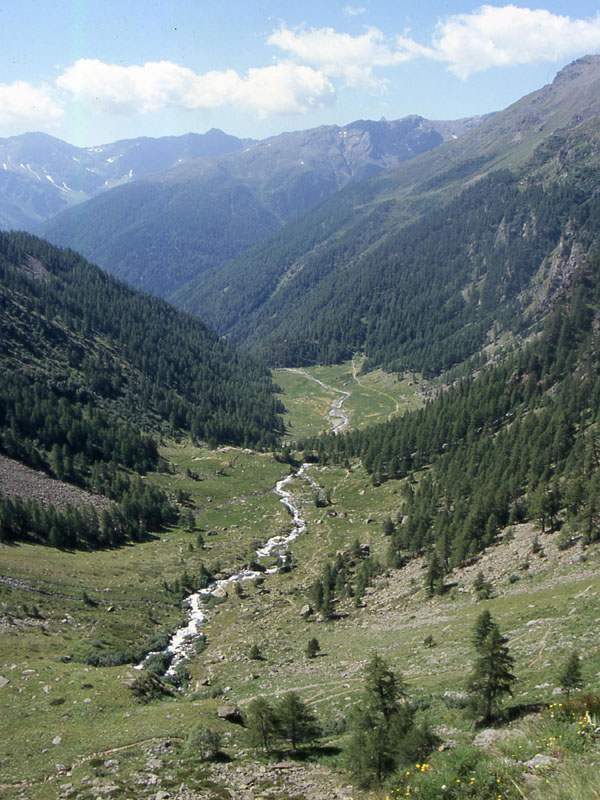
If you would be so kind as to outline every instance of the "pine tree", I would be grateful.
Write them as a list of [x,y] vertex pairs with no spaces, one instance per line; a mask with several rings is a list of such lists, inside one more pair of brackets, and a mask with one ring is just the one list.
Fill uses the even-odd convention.
[[441,594],[443,590],[443,570],[441,566],[436,552],[433,552],[430,558],[427,571],[425,578],[425,585],[429,595],[437,594]]
[[262,697],[258,697],[249,703],[245,718],[245,722],[250,743],[254,747],[261,748],[267,753],[271,751],[272,744],[277,735],[277,719],[273,709],[266,699]]
[[399,703],[400,699],[406,696],[406,686],[402,678],[396,676],[379,655],[375,654],[365,668],[365,680],[360,704],[354,712],[352,723],[354,730],[346,751],[346,759],[356,781],[361,785],[380,784],[386,775],[393,771],[398,761],[402,748],[403,739],[413,726],[413,713],[408,705]]
[[581,689],[584,684],[581,669],[581,661],[577,652],[573,651],[564,665],[559,675],[559,680],[560,686],[569,698],[571,690],[576,689]]
[[479,651],[495,623],[492,618],[491,613],[486,608],[478,617],[474,625],[472,641],[475,648]]
[[320,646],[317,638],[313,637],[308,641],[305,651],[307,658],[311,659],[316,657],[317,654],[320,650]]
[[[499,708],[502,696],[506,694],[512,695],[512,686],[517,679],[512,672],[514,663],[507,646],[507,638],[502,636],[497,625],[490,618],[491,628],[477,649],[479,653],[467,686],[472,696],[472,707],[477,713],[481,713],[483,720],[487,722],[491,721]],[[477,625],[475,636],[479,634]]]
[[399,698],[406,697],[406,684],[402,678],[396,676],[379,654],[375,653],[365,668],[364,699],[364,706],[373,716],[383,718],[387,723],[398,709]]
[[257,643],[253,643],[250,648],[248,654],[249,659],[254,660],[262,660],[263,658],[259,645]]
[[313,741],[318,738],[318,731],[315,717],[296,692],[288,692],[280,701],[274,710],[276,716],[279,735],[291,745],[292,749],[296,750],[299,744]]

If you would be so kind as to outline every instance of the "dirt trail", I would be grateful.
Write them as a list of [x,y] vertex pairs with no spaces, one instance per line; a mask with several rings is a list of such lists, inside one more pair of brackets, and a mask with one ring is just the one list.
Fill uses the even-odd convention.
[[400,404],[393,396],[383,391],[372,386],[368,387],[361,383],[358,377],[358,373],[355,361],[356,360],[352,359],[352,369],[353,377],[357,384],[363,388],[377,393],[391,400],[395,405],[395,410],[391,412],[387,417],[388,421],[392,419],[397,414],[400,412]]

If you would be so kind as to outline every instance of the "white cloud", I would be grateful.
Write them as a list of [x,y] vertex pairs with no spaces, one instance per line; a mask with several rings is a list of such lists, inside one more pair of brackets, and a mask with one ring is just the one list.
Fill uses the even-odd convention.
[[[503,6],[482,5],[471,13],[456,14],[438,22],[430,43],[420,43],[406,35],[392,37],[373,27],[356,36],[329,28],[291,30],[284,25],[269,36],[268,43],[280,48],[300,63],[310,64],[330,77],[343,77],[349,86],[380,88],[386,84],[386,79],[374,77],[376,68],[390,68],[418,58],[425,58],[445,63],[450,71],[464,79],[476,72],[493,67],[502,67],[546,61],[556,61],[600,50],[600,13],[593,19],[574,19],[542,9],[534,10],[510,5]],[[346,13],[354,13],[360,10],[347,5]]]
[[255,110],[262,117],[277,113],[298,113],[331,104],[335,98],[335,91],[333,86],[322,72],[313,70],[310,66],[300,66],[287,61],[270,67],[249,69],[247,78],[240,80],[236,93],[237,102]]
[[431,47],[422,47],[411,40],[399,37],[398,45],[409,53],[426,56],[447,63],[450,70],[463,79],[471,74],[492,67],[510,66],[545,61],[553,61],[597,51],[600,47],[600,14],[591,20],[573,19],[567,16],[557,15],[543,9],[534,10],[510,5],[502,7],[484,5],[470,14],[458,14],[438,23]]
[[357,16],[365,13],[367,8],[361,7],[355,7],[348,5],[344,7],[344,12],[350,16]]
[[261,117],[279,113],[298,113],[330,103],[334,97],[334,88],[324,74],[309,67],[286,62],[263,68],[251,68],[244,78],[233,70],[211,71],[200,75],[187,68],[168,61],[149,62],[141,66],[123,66],[106,64],[96,59],[80,59],[57,79],[58,86],[72,94],[92,110],[122,113],[149,113],[172,107],[194,110],[214,108],[230,104],[254,110]]
[[37,88],[24,81],[16,81],[10,84],[0,84],[0,124],[8,127],[25,125],[30,126],[46,127],[64,114],[63,109],[59,102],[54,98],[50,89],[46,87]]
[[327,75],[332,76],[344,77],[348,85],[377,87],[382,85],[384,81],[376,80],[373,74],[373,68],[393,66],[410,60],[412,56],[404,51],[391,49],[383,33],[378,28],[370,27],[362,34],[355,36],[345,33],[339,33],[331,28],[325,28],[305,30],[291,30],[283,26],[269,36],[268,43],[280,48],[303,62],[315,65]]

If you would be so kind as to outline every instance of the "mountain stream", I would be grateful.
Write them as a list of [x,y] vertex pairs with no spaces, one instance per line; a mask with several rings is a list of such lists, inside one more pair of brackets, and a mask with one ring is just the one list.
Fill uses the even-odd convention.
[[[165,651],[173,656],[167,675],[173,675],[178,664],[190,656],[193,651],[194,643],[200,634],[202,625],[208,617],[202,603],[208,596],[223,597],[228,587],[238,583],[278,572],[285,563],[289,544],[306,531],[307,524],[300,511],[299,504],[287,487],[294,478],[304,478],[317,493],[322,491],[307,473],[308,463],[303,463],[299,469],[277,482],[274,491],[280,497],[280,501],[288,510],[292,517],[292,525],[289,533],[272,537],[261,547],[256,550],[257,557],[262,558],[275,555],[279,555],[279,563],[265,571],[245,569],[233,574],[226,578],[214,581],[206,588],[193,593],[185,601],[188,608],[188,617],[187,624],[175,630]],[[350,397],[351,393],[327,385],[302,370],[295,370],[315,381],[324,388],[343,395],[331,402],[329,413],[332,426],[332,432],[337,434],[349,424],[349,415],[341,409],[344,401]],[[146,658],[155,654],[150,652],[135,668],[143,669]]]

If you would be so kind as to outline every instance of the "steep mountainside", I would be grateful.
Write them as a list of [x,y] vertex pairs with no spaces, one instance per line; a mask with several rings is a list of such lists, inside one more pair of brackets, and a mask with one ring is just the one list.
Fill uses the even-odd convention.
[[476,376],[459,381],[421,410],[386,423],[336,437],[330,435],[309,441],[304,448],[315,451],[322,463],[346,463],[349,458],[359,456],[377,486],[388,478],[411,478],[398,517],[403,523],[391,531],[390,558],[399,565],[410,554],[429,552],[432,590],[450,567],[463,563],[494,541],[500,530],[509,524],[536,520],[543,530],[562,528],[560,548],[567,549],[580,535],[585,545],[600,540],[600,473],[598,456],[600,379],[598,369],[600,305],[600,249],[597,242],[593,257],[572,267],[568,293],[559,298],[541,333],[517,352],[480,370]]
[[309,131],[284,134],[215,159],[201,159],[143,181],[115,189],[46,223],[42,232],[54,243],[73,247],[114,274],[147,291],[167,297],[192,278],[250,248],[279,229],[282,224],[303,213],[345,185],[385,170],[456,137],[480,123],[480,118],[435,123],[415,116],[392,122],[357,121],[345,127],[325,126]]
[[2,383],[0,389],[0,450],[33,466],[49,467],[58,474],[57,461],[70,464],[66,472],[85,483],[95,462],[116,460],[129,468],[155,460],[156,446],[141,437],[140,430],[155,433],[185,431],[197,439],[240,444],[273,444],[280,429],[279,409],[268,372],[218,338],[199,321],[182,314],[163,301],[143,295],[98,270],[72,251],[62,251],[30,235],[1,233],[0,238],[0,315]]
[[157,138],[141,137],[88,148],[78,148],[44,133],[29,133],[0,140],[0,228],[29,229],[72,205],[86,200],[112,187],[126,183],[202,156],[218,156],[249,144],[252,140],[241,140],[213,128],[204,135],[194,134]]
[[363,348],[372,365],[437,373],[467,358],[507,332],[525,331],[550,309],[556,292],[567,287],[574,263],[584,262],[598,239],[598,173],[600,145],[600,56],[589,56],[562,70],[552,84],[525,98],[454,141],[371,180],[346,188],[257,248],[186,286],[174,300],[238,342],[261,349],[273,364],[291,364],[337,360]]

